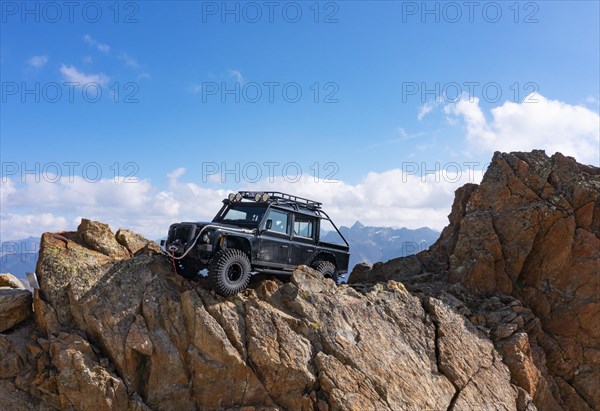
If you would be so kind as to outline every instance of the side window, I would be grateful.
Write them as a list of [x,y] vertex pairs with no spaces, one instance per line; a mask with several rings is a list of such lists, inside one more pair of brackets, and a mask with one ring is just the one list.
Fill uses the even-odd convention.
[[271,210],[266,218],[272,220],[272,225],[270,231],[286,234],[288,225],[288,214],[284,212],[276,210]]
[[315,220],[301,215],[295,215],[294,222],[294,230],[293,235],[297,236],[309,238],[313,238],[315,222]]

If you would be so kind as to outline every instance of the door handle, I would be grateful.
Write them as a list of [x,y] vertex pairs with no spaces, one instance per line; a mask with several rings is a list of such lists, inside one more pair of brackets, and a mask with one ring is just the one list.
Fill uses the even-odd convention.
[[307,252],[312,252],[315,250],[311,249],[307,249]]
[[281,245],[282,248],[288,248],[288,245]]

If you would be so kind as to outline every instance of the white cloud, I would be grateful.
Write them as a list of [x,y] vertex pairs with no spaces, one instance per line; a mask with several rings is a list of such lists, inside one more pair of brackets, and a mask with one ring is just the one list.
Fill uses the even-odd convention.
[[0,181],[1,181],[0,186],[1,187],[0,194],[0,205],[5,204],[9,197],[10,196],[14,195],[16,192],[16,188],[13,182],[10,178],[3,177]]
[[41,55],[37,56],[34,56],[30,58],[27,62],[28,64],[37,69],[41,68],[47,63],[48,59],[49,58],[45,55]]
[[425,116],[426,116],[430,113],[438,106],[444,102],[444,100],[442,96],[437,96],[434,100],[430,101],[426,101],[419,109],[419,112],[417,117],[420,122]]
[[107,53],[110,51],[110,47],[106,44],[98,44],[97,46],[98,50],[102,52]]
[[428,114],[433,110],[434,106],[434,104],[430,102],[426,102],[428,103],[423,104],[419,110],[418,116],[418,120],[420,121]]
[[86,43],[91,46],[104,53],[109,53],[110,51],[110,46],[104,43],[100,43],[98,42],[89,35],[85,34],[83,38],[85,43]]
[[444,110],[450,120],[463,119],[467,130],[466,141],[469,146],[485,151],[529,151],[533,149],[543,149],[552,154],[557,151],[576,158],[579,162],[598,165],[600,153],[600,116],[586,107],[568,104],[557,100],[550,100],[539,94],[534,96],[528,96],[523,103],[508,102],[491,110],[491,120],[488,121],[479,104],[479,99],[475,98],[470,99],[462,98],[457,102],[446,105]]
[[33,236],[40,236],[42,232],[53,231],[63,231],[69,225],[64,217],[54,215],[50,213],[34,214],[22,214],[0,213],[0,219],[1,223],[0,230],[0,237],[3,241],[18,240]]
[[79,85],[83,85],[87,84],[94,83],[101,85],[105,85],[110,81],[109,77],[102,73],[94,74],[86,74],[80,71],[74,66],[61,64],[60,71],[65,81],[76,83],[79,83]]
[[[107,222],[115,230],[121,227],[132,229],[152,239],[163,237],[170,223],[181,221],[211,220],[222,205],[221,200],[234,190],[227,188],[210,188],[191,182],[184,182],[185,169],[179,167],[167,176],[168,186],[164,191],[152,186],[148,180],[140,180],[136,183],[127,183],[120,179],[116,182],[111,179],[90,183],[79,177],[58,179],[48,174],[37,183],[32,178],[24,183],[7,179],[1,184],[3,210],[8,209],[12,212],[0,217],[3,239],[13,240],[51,230],[75,229],[82,216]],[[321,181],[315,182],[312,176],[305,175],[295,183],[278,176],[271,184],[266,179],[256,184],[247,184],[246,189],[287,192],[323,202],[325,209],[338,225],[350,225],[359,219],[363,224],[415,228],[427,226],[440,230],[446,225],[455,190],[466,182],[478,182],[481,178],[481,171],[469,176],[465,169],[457,176],[455,167],[442,167],[437,173],[423,176],[417,171],[420,166],[413,162],[411,167],[391,170],[381,173],[370,173],[355,186],[342,181],[328,183]]]
[[169,186],[173,186],[177,184],[177,179],[185,174],[186,170],[185,168],[181,167],[176,169],[167,175]]
[[229,76],[234,78],[238,83],[244,83],[245,81],[245,80],[242,74],[239,70],[229,70],[228,72]]
[[135,58],[132,57],[125,53],[121,53],[119,56],[119,60],[120,59],[129,67],[136,70],[140,68],[140,65]]

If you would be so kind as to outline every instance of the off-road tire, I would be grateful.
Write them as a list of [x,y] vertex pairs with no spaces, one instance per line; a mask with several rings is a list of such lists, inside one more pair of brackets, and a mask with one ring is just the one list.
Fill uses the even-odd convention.
[[181,260],[175,260],[176,272],[183,277],[187,279],[194,279],[198,277],[198,273],[200,269],[200,263],[195,262],[189,259],[185,259]]
[[329,261],[316,261],[312,266],[315,270],[320,272],[325,278],[329,278],[333,280],[337,285],[338,279],[337,269],[334,264]]
[[218,293],[225,296],[233,295],[245,289],[248,285],[250,279],[251,265],[248,257],[243,251],[236,249],[226,249],[218,252],[211,260],[208,272],[208,276],[212,288]]

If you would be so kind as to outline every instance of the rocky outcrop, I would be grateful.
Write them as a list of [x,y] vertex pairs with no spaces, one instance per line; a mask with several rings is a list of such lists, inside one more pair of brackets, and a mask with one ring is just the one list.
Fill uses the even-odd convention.
[[115,236],[107,225],[83,219],[77,231],[43,235],[37,269],[40,288],[34,295],[35,322],[26,320],[0,335],[0,409],[32,410],[50,407],[62,409],[343,410],[501,409],[520,410],[600,409],[598,400],[599,340],[597,336],[598,310],[598,171],[557,154],[551,158],[540,152],[496,154],[480,186],[471,184],[458,189],[449,224],[434,247],[418,255],[369,266],[359,265],[349,278],[352,284],[338,286],[307,267],[299,266],[287,282],[271,278],[255,278],[247,291],[226,299],[210,291],[202,281],[188,281],[174,274],[171,263],[153,243],[122,229]]
[[298,267],[288,283],[272,279],[253,282],[250,289],[231,298],[220,297],[204,287],[202,281],[194,283],[175,275],[170,261],[163,256],[140,255],[125,259],[99,244],[110,244],[111,233],[88,244],[86,230],[99,225],[88,221],[73,233],[43,234],[37,271],[40,283],[35,299],[36,326],[32,329],[22,328],[3,338],[5,355],[0,398],[27,397],[20,409],[33,409],[41,402],[62,409],[241,409],[398,410],[443,409],[469,410],[475,408],[528,409],[519,388],[511,382],[511,375],[487,335],[466,319],[457,308],[436,297],[422,299],[408,292],[402,284],[394,281],[370,286],[339,286],[307,267]]
[[12,288],[0,288],[0,332],[3,332],[28,319],[32,313],[32,295],[30,291],[22,289]]
[[149,241],[140,235],[132,231],[124,229],[119,229],[115,235],[116,240],[128,250],[133,255],[138,255],[142,254],[147,255],[153,255],[162,253],[159,245],[153,241]]
[[157,243],[148,240],[133,231],[124,229],[119,229],[114,235],[108,225],[103,223],[82,219],[81,223],[77,230],[78,239],[89,247],[109,257],[116,259],[126,259],[138,254],[153,255],[162,253],[160,247]]
[[351,274],[350,282],[398,280],[408,283],[431,277],[432,273],[444,273],[442,280],[463,285],[468,290],[482,296],[501,294],[515,297],[534,317],[522,327],[514,323],[504,321],[493,330],[492,337],[500,341],[496,345],[511,369],[514,382],[532,395],[541,409],[600,409],[600,248],[600,169],[579,164],[573,159],[558,153],[549,158],[542,150],[529,153],[496,153],[480,185],[469,184],[457,190],[448,225],[435,245],[429,250],[410,258],[393,260],[370,267],[361,267]]
[[107,256],[117,259],[129,258],[132,254],[124,245],[119,242],[107,224],[91,221],[83,218],[78,229],[78,234],[81,240],[87,245],[93,249]]

